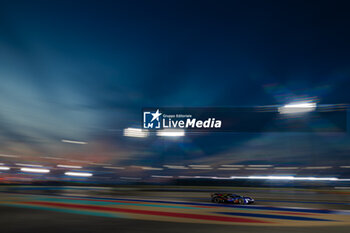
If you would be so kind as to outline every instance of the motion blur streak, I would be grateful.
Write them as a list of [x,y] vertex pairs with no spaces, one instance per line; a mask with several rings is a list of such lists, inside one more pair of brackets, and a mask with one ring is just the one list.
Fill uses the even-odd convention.
[[[214,233],[349,233],[350,225],[350,90],[350,1],[338,1],[204,0],[149,1],[95,0],[0,0],[0,233]],[[238,204],[220,203],[227,200]],[[228,199],[216,199],[217,194]]]
[[126,169],[123,167],[116,167],[110,166],[106,166],[103,168],[109,169],[122,170]]
[[320,181],[347,181],[350,179],[339,179],[335,177],[303,177],[285,176],[245,176],[231,176],[231,179],[259,179],[278,180],[301,180]]
[[163,168],[147,167],[142,167],[143,170],[163,170]]
[[183,130],[161,130],[157,131],[157,136],[170,137],[181,137],[185,136],[185,131]]
[[[282,189],[278,189],[271,193],[274,189],[261,190],[260,194],[256,194],[258,200],[265,204],[251,205],[227,205],[211,203],[206,201],[210,193],[201,191],[185,193],[181,196],[169,198],[174,195],[174,191],[159,191],[159,187],[154,187],[153,192],[151,187],[146,187],[135,192],[129,191],[131,195],[126,196],[118,188],[108,189],[110,191],[115,190],[114,195],[105,196],[101,195],[95,196],[85,195],[89,193],[101,194],[107,190],[103,187],[81,187],[80,189],[76,187],[66,187],[63,190],[56,187],[57,190],[65,191],[68,193],[61,193],[65,196],[50,195],[14,194],[11,196],[5,196],[0,192],[0,205],[57,211],[61,211],[71,213],[92,215],[109,217],[159,221],[215,224],[242,225],[280,226],[297,226],[301,227],[310,226],[326,226],[349,225],[349,212],[345,210],[337,210],[325,208],[325,206],[345,204],[344,201],[335,203],[329,203],[326,201],[321,201],[323,195],[312,195],[313,202],[298,201],[299,198],[305,198],[304,190],[293,189],[289,190]],[[276,202],[280,201],[287,205],[289,202],[282,199],[274,200],[274,198],[281,198],[281,190],[285,190],[289,194],[294,194],[290,197],[297,198],[290,203],[300,206],[279,206]],[[328,189],[326,196],[335,200],[343,195],[334,191]],[[197,201],[191,201],[188,197],[202,197]],[[313,208],[309,205],[324,206],[323,208]],[[116,217],[107,213],[117,213]],[[40,187],[40,190],[45,191],[45,187]],[[250,191],[259,190],[253,187]],[[75,189],[74,195],[69,194]],[[188,187],[189,191],[195,187]],[[198,229],[203,226],[197,225]],[[317,203],[314,199],[318,199]]]
[[23,202],[23,204],[36,204],[48,206],[64,207],[69,208],[77,208],[91,210],[107,211],[116,212],[135,214],[140,214],[171,217],[182,218],[187,218],[203,220],[207,220],[229,222],[253,223],[269,223],[271,222],[261,220],[244,218],[237,217],[233,217],[217,216],[200,214],[182,213],[172,212],[168,212],[149,210],[134,209],[120,208],[104,206],[96,206],[77,204],[56,203],[48,202]]
[[61,141],[65,143],[78,144],[82,144],[83,145],[87,144],[87,142],[81,141],[68,140],[62,139]]
[[0,157],[11,158],[17,158],[21,156],[18,155],[12,155],[4,154],[0,154]]
[[32,168],[21,168],[20,170],[24,172],[37,173],[48,173],[51,171],[48,169]]
[[92,173],[80,172],[65,172],[65,175],[70,176],[85,177],[90,177],[94,175]]
[[135,137],[144,138],[149,136],[149,132],[146,130],[145,130],[138,128],[125,128],[123,132],[124,136],[131,137]]
[[58,165],[57,166],[57,167],[64,168],[78,168],[76,169],[81,168],[83,167],[81,166],[67,165],[62,165],[60,164]]
[[42,165],[28,164],[20,163],[16,163],[14,164],[19,166],[34,167],[44,167]]
[[311,103],[295,102],[297,103],[292,103],[285,105],[282,107],[278,108],[279,113],[283,114],[287,114],[302,113],[314,111],[316,108],[316,103]]

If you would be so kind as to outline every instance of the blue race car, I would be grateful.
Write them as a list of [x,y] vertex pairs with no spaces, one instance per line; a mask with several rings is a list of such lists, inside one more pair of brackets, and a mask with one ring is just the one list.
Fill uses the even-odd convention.
[[213,193],[215,194],[211,194],[211,201],[215,203],[225,203],[242,204],[240,205],[246,204],[250,204],[254,203],[255,200],[250,197],[246,197],[235,194],[229,193]]

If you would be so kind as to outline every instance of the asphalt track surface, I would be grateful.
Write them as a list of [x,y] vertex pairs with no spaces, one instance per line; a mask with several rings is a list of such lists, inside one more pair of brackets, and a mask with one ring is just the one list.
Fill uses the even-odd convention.
[[73,189],[68,188],[63,192],[41,190],[1,191],[0,196],[0,232],[86,232],[238,232],[345,232],[350,232],[350,217],[348,193],[340,193],[327,192],[322,194],[302,193],[282,194],[261,193],[254,197],[258,202],[254,205],[227,205],[210,203],[207,197],[209,193],[203,192],[189,192],[119,191],[112,194]]

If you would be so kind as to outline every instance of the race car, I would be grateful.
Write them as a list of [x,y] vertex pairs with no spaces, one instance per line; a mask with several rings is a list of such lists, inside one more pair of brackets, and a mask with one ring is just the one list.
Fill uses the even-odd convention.
[[254,203],[255,200],[250,197],[246,197],[235,194],[229,193],[213,193],[215,194],[211,194],[211,201],[215,203],[225,203],[242,204],[240,205],[246,204],[250,204]]

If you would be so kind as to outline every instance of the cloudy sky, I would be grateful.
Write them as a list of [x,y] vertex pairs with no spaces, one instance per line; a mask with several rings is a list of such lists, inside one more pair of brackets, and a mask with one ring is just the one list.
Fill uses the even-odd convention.
[[[2,0],[0,7],[0,153],[37,157],[44,156],[58,156],[123,164],[158,165],[164,163],[200,162],[213,164],[222,162],[233,163],[317,164],[328,163],[327,158],[332,155],[332,164],[340,164],[349,161],[350,145],[349,135],[279,134],[238,134],[220,133],[208,135],[194,135],[175,140],[167,140],[154,137],[146,139],[130,139],[122,136],[122,130],[126,127],[140,126],[141,107],[160,106],[238,106],[277,105],[300,99],[313,99],[321,104],[334,104],[349,103],[350,69],[350,24],[349,5],[340,1],[319,1],[315,2],[295,1],[74,1],[12,1]],[[85,146],[62,143],[62,139],[88,141]]]

